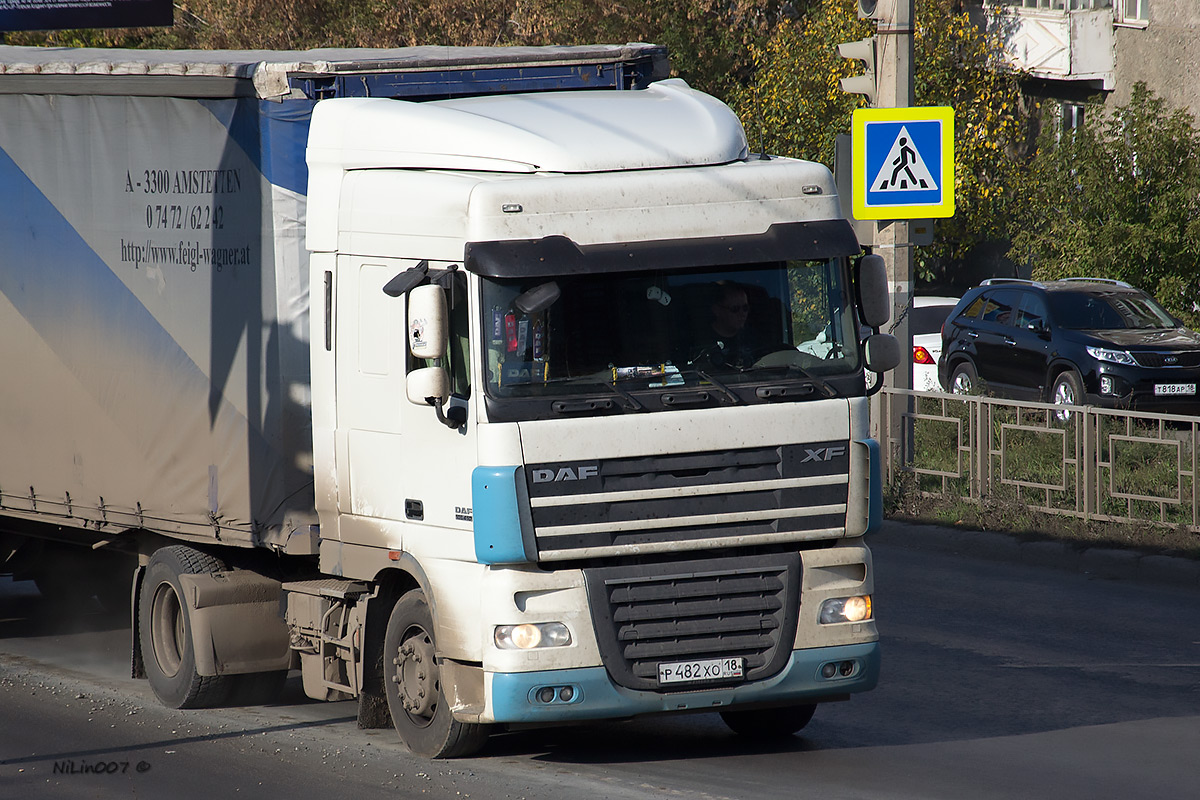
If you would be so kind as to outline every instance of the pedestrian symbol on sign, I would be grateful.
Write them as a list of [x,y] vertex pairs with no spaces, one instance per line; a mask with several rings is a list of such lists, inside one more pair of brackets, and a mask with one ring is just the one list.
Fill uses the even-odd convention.
[[886,158],[882,167],[872,183],[873,191],[902,191],[912,189],[929,189],[936,186],[936,182],[917,149],[912,146],[912,138],[906,127],[902,127]]
[[917,107],[898,109],[859,109],[854,112],[852,126],[853,215],[856,220],[915,219],[952,216],[954,207],[953,110],[947,107]]

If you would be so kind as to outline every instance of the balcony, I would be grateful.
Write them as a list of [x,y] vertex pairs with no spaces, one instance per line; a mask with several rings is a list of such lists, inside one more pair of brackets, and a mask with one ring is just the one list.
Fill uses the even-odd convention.
[[971,19],[975,24],[1000,34],[1005,44],[1006,57],[1014,67],[1041,79],[1087,83],[1096,89],[1111,90],[1114,86],[1114,12],[1111,0],[977,0],[969,3]]

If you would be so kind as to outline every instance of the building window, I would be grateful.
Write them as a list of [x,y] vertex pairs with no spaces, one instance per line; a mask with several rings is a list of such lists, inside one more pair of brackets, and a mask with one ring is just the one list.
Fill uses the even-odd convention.
[[1065,133],[1070,133],[1077,129],[1082,127],[1084,123],[1085,107],[1083,104],[1064,102],[1062,105],[1062,131]]
[[1118,23],[1145,25],[1149,20],[1149,13],[1148,9],[1150,0],[1117,0],[1116,13]]
[[[1082,11],[1111,8],[1113,6],[1114,0],[986,0],[986,5],[1006,5],[1029,9],[1034,9],[1068,11]],[[1127,0],[1116,0],[1118,4],[1127,2]],[[1148,0],[1139,0],[1143,5]]]

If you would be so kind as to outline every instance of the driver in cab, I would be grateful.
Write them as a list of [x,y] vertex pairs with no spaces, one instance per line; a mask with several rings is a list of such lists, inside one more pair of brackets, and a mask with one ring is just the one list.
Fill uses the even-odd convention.
[[737,283],[722,281],[715,285],[711,302],[709,306],[711,317],[709,333],[711,337],[693,361],[734,368],[746,368],[754,363],[754,355],[745,331],[750,308],[747,291]]

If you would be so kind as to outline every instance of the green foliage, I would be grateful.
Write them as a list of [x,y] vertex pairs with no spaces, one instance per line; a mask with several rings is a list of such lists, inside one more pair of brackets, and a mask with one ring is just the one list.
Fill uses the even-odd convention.
[[1172,111],[1142,83],[1134,87],[1129,103],[1105,115],[1100,107],[1089,108],[1088,125],[1060,138],[1054,119],[1047,120],[1028,180],[1021,184],[1023,196],[1012,239],[1012,258],[1031,265],[1034,278],[1049,279],[1071,276],[1093,276],[1125,280],[1155,295],[1170,311],[1195,326],[1200,320],[1195,304],[1200,288],[1200,139],[1190,115],[1180,109]]
[[[949,105],[955,109],[956,217],[937,223],[938,243],[918,255],[920,276],[929,281],[963,260],[972,246],[1003,234],[1014,200],[1009,191],[1017,166],[1010,154],[1022,148],[1024,124],[1017,74],[1003,68],[998,56],[1003,50],[997,37],[974,26],[951,0],[917,0],[917,29],[914,38],[914,104],[921,106]],[[755,149],[761,144],[768,151],[832,164],[836,135],[849,132],[851,112],[866,100],[842,91],[838,79],[859,73],[860,66],[838,56],[835,46],[874,34],[873,26],[857,19],[854,0],[821,0],[799,22],[779,25],[765,44],[754,49],[754,82],[732,94],[730,100],[742,118]]]
[[753,149],[832,164],[836,135],[849,132],[851,112],[859,105],[858,97],[841,91],[839,79],[854,74],[856,68],[837,54],[836,44],[865,38],[873,32],[873,26],[857,19],[853,0],[820,0],[807,15],[797,21],[786,20],[776,27],[767,41],[753,48],[754,80],[745,87],[736,87],[727,99],[742,119]]

